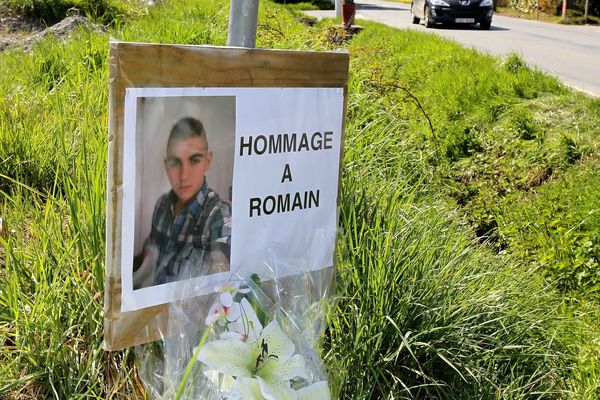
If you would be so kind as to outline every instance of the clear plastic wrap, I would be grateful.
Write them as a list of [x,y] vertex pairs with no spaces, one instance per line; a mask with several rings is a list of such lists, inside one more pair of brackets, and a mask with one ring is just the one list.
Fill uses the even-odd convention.
[[135,348],[137,369],[150,397],[156,399],[278,399],[316,399],[325,400],[331,398],[327,374],[319,354],[320,342],[324,332],[327,312],[333,302],[331,295],[334,268],[315,272],[307,272],[291,277],[277,279],[275,270],[271,270],[271,276],[243,278],[239,276],[217,287],[212,295],[203,297],[202,301],[175,302],[170,304],[168,333],[163,340]]

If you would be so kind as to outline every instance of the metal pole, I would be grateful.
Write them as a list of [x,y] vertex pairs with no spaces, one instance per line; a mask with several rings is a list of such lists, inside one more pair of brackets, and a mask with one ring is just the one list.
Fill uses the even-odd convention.
[[230,9],[229,27],[227,45],[232,46],[255,48],[256,40],[258,5],[258,0],[231,0]]
[[588,16],[589,0],[586,0],[585,3],[584,21],[585,24],[587,24],[588,20]]
[[341,7],[341,0],[334,0],[335,2],[335,4],[336,18],[340,18],[342,14]]

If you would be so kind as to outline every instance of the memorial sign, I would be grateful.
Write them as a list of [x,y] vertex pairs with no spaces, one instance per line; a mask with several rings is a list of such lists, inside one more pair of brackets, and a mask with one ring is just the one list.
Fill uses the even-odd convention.
[[338,182],[343,140],[343,122],[348,71],[348,54],[344,52],[310,52],[211,47],[138,44],[111,42],[109,152],[107,224],[107,273],[105,303],[105,348],[114,350],[163,338],[169,323],[169,303],[192,301],[202,303],[203,296],[213,293],[216,286],[234,279],[248,280],[252,276],[282,278],[333,268],[337,221]]

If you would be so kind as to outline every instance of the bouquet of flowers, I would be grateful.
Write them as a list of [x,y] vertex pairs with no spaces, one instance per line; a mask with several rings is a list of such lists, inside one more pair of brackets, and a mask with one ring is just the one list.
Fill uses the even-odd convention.
[[143,381],[151,397],[162,399],[247,400],[330,400],[331,395],[326,373],[318,354],[317,345],[323,333],[324,313],[323,291],[320,287],[315,291],[314,278],[307,272],[285,282],[274,280],[264,283],[255,275],[246,280],[229,281],[216,287],[211,301],[202,303],[211,304],[202,317],[197,318],[198,313],[180,308],[170,311],[181,318],[175,318],[178,332],[172,333],[159,344],[138,349],[137,356]]

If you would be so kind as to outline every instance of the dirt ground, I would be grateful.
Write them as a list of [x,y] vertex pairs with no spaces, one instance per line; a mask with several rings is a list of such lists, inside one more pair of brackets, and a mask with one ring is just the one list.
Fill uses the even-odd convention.
[[44,30],[46,27],[42,25],[37,21],[32,20],[19,15],[9,13],[4,5],[0,5],[0,52],[11,46],[25,46],[31,43],[34,35]]
[[9,13],[5,6],[0,4],[0,52],[13,47],[19,47],[27,49],[34,43],[40,40],[47,34],[52,34],[61,39],[67,37],[70,32],[79,26],[83,25],[93,30],[101,31],[105,31],[105,28],[99,25],[92,24],[86,17],[79,16],[75,9],[68,17],[52,26],[48,27],[36,20],[12,13]]

